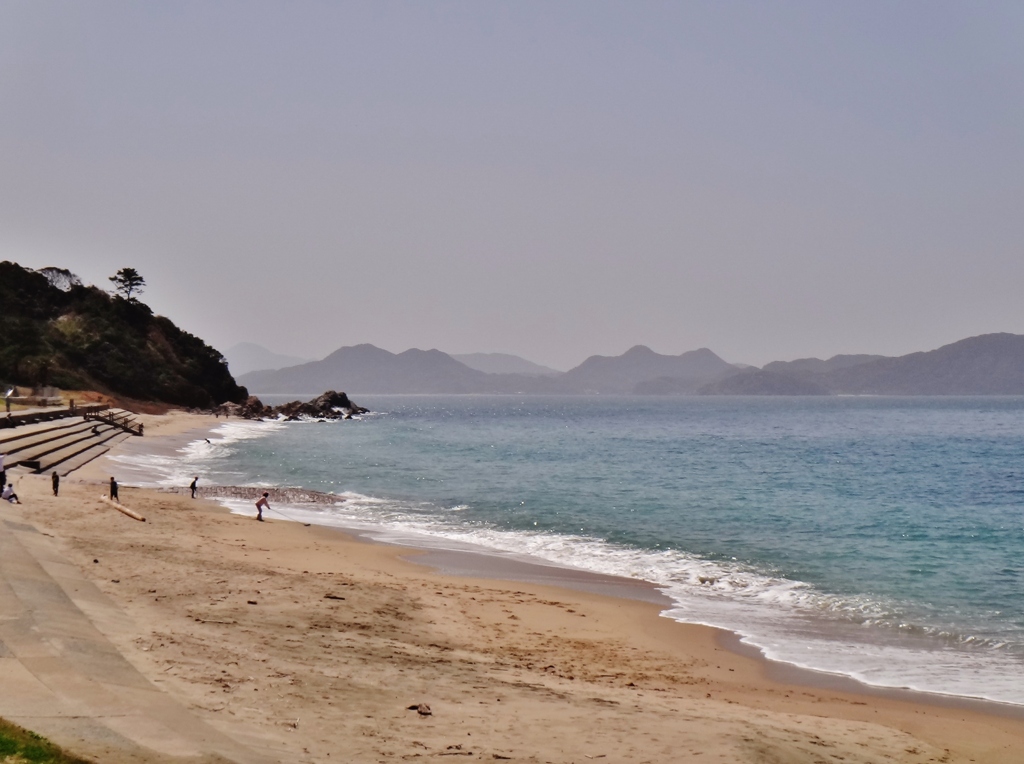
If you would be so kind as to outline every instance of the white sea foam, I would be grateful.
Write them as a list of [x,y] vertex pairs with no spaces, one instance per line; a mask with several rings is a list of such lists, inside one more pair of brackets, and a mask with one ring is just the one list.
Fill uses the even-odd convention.
[[[238,420],[226,422],[211,430],[210,437],[192,440],[169,454],[138,452],[116,453],[108,458],[120,466],[123,471],[121,481],[144,487],[163,487],[188,485],[194,476],[204,477],[208,474],[204,465],[213,460],[230,456],[234,450],[233,445],[241,441],[261,437],[283,427],[283,424],[272,420],[260,422]],[[219,473],[218,478],[223,479],[225,473]]]

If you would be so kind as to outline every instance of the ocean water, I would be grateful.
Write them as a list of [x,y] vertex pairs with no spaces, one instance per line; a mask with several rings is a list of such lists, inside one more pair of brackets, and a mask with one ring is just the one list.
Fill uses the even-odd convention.
[[187,485],[193,474],[208,483],[294,486],[339,494],[337,505],[277,508],[301,520],[366,529],[385,541],[456,548],[467,545],[655,583],[673,600],[666,617],[731,629],[775,660],[854,677],[869,684],[1024,703],[1024,398],[686,398],[363,396],[358,401],[375,411],[356,420],[330,423],[226,423],[206,441],[191,443],[171,459],[150,457],[143,466],[157,483]]

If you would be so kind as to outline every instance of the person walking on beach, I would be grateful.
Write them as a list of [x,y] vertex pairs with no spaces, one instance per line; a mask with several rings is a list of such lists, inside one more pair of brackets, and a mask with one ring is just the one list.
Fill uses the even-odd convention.
[[60,478],[58,472],[53,470],[51,480],[52,484],[53,496],[56,497],[58,496]]
[[111,475],[110,482],[110,498],[111,500],[119,502],[118,491],[118,485],[114,477]]
[[258,511],[257,520],[259,521],[263,521],[262,512],[263,514],[263,509],[271,509],[268,501],[269,493],[264,491],[261,498],[257,501],[255,505]]
[[197,477],[196,475],[190,485],[191,494],[191,498],[196,499],[198,475]]
[[4,462],[5,458],[5,454],[0,451],[0,488],[6,484],[6,474]]

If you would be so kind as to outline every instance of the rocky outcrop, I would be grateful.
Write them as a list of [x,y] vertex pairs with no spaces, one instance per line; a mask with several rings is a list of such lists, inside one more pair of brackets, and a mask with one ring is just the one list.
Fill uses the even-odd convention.
[[249,395],[246,400],[231,413],[244,418],[251,419],[256,419],[273,416],[273,407],[264,405],[260,399],[253,395]]
[[337,392],[332,390],[326,392],[309,402],[294,401],[275,407],[274,413],[293,421],[305,416],[321,419],[351,418],[356,414],[367,413],[368,409],[359,406],[353,403],[344,392]]
[[230,404],[220,408],[220,412],[248,419],[261,419],[282,416],[288,421],[296,421],[305,417],[319,419],[349,419],[357,414],[368,413],[369,409],[360,406],[352,402],[345,392],[329,390],[309,402],[293,401],[275,407],[266,405],[256,396],[249,396],[243,404]]

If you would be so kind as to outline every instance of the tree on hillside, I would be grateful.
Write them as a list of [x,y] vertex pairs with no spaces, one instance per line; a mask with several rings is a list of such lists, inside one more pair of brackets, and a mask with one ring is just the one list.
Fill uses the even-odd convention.
[[136,295],[142,293],[145,281],[135,268],[126,267],[121,269],[113,276],[108,279],[114,283],[115,291],[119,293],[129,302],[138,302],[133,296],[133,291]]

